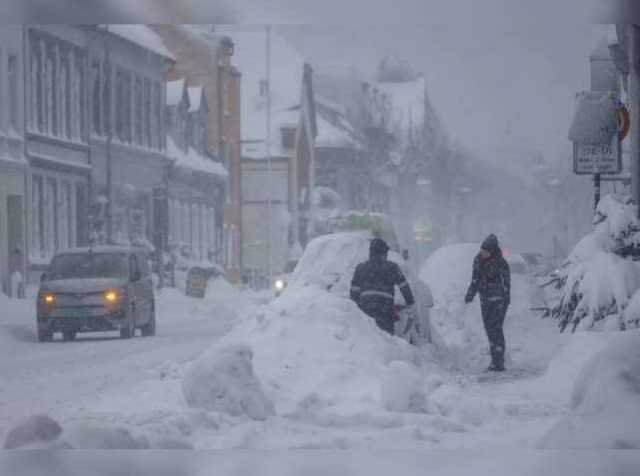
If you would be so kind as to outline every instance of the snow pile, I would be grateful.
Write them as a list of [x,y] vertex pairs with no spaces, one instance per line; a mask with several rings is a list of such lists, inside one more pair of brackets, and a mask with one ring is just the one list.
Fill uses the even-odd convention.
[[602,199],[596,212],[593,231],[578,243],[563,266],[556,282],[556,286],[562,293],[559,303],[550,312],[551,316],[560,320],[559,327],[563,330],[570,325],[573,331],[580,326],[590,329],[594,328],[597,322],[611,316],[618,328],[624,328],[624,311],[634,293],[640,288],[640,267],[627,256],[635,255],[640,244],[640,224],[636,218],[636,208],[627,197],[612,195],[608,195]]
[[[302,419],[323,414],[328,417],[359,414],[390,409],[397,411],[421,411],[425,397],[420,375],[426,374],[426,355],[402,340],[388,335],[379,330],[372,319],[365,315],[348,299],[325,292],[314,285],[291,288],[272,304],[250,311],[238,325],[209,352],[195,364],[196,368],[208,371],[215,380],[217,354],[230,344],[243,343],[253,354],[253,371],[270,401],[274,401],[277,415],[292,415]],[[185,387],[189,387],[196,382],[185,382]]]
[[480,317],[479,298],[471,305],[464,305],[464,299],[472,274],[473,261],[479,249],[479,244],[455,244],[438,249],[426,262],[420,272],[420,278],[428,283],[433,294],[434,306],[431,315],[433,341],[444,365],[453,368],[477,367],[485,364],[487,343]]
[[575,384],[571,400],[571,412],[551,429],[539,444],[542,448],[640,449],[640,373],[640,331],[636,330],[616,335],[605,349],[594,357],[585,367]]
[[245,415],[256,420],[263,420],[274,413],[273,404],[265,395],[260,383],[255,377],[252,363],[253,355],[251,350],[247,345],[226,343],[225,345],[216,346],[202,356],[189,367],[183,379],[183,391],[185,399],[190,406],[224,413],[234,416]]

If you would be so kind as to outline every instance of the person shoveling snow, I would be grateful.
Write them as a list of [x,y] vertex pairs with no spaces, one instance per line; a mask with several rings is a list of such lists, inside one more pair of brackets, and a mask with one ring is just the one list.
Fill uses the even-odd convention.
[[503,257],[496,235],[491,234],[483,241],[480,251],[473,261],[473,271],[471,283],[465,297],[465,303],[472,302],[476,294],[480,294],[482,317],[486,333],[490,344],[491,362],[488,368],[489,371],[504,371],[505,340],[503,331],[503,327],[507,309],[510,303],[510,272],[509,265]]
[[415,312],[415,300],[410,286],[399,266],[395,263],[387,259],[387,254],[390,248],[385,241],[379,238],[374,238],[371,242],[369,252],[369,260],[359,264],[356,268],[351,284],[350,293],[351,298],[363,312],[374,319],[379,328],[393,335],[395,316],[394,303],[395,285],[399,288],[403,295],[407,306],[406,312]]

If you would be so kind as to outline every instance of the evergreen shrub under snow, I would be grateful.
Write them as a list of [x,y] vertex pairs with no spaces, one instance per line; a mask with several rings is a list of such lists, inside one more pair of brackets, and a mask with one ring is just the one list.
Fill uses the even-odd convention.
[[598,322],[610,317],[621,330],[631,325],[635,327],[640,319],[640,296],[634,296],[640,288],[640,264],[633,259],[639,258],[640,240],[640,223],[636,217],[636,207],[627,196],[608,195],[602,199],[597,209],[592,232],[585,236],[576,246],[561,268],[554,284],[561,292],[561,298],[558,304],[549,311],[550,315],[559,320],[560,329],[564,331],[568,327],[572,330],[578,328],[593,329]]

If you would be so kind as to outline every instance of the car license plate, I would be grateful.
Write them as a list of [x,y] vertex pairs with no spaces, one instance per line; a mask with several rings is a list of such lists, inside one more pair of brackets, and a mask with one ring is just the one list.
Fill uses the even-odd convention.
[[64,313],[66,317],[76,318],[77,317],[84,317],[87,313],[86,309],[82,308],[67,308]]

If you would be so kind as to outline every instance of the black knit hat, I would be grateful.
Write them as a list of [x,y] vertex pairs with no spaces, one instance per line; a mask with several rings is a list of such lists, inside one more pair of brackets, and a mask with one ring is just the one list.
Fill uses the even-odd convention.
[[385,241],[379,238],[375,238],[371,241],[370,248],[370,257],[375,255],[379,256],[387,254],[390,248]]
[[489,252],[495,252],[499,250],[499,245],[498,240],[495,234],[490,234],[483,242],[481,246],[481,250],[482,249]]

